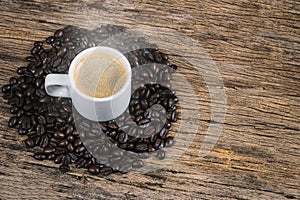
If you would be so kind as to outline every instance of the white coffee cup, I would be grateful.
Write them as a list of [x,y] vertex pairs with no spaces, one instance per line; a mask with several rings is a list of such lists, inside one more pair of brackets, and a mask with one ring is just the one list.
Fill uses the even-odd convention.
[[[125,111],[128,106],[130,100],[131,94],[131,68],[130,64],[126,58],[122,53],[115,49],[108,47],[101,46],[97,46],[85,50],[78,54],[73,60],[70,66],[68,74],[50,74],[46,76],[45,83],[45,89],[47,93],[51,96],[58,97],[64,97],[71,98],[74,106],[79,113],[84,117],[90,120],[95,121],[106,121],[111,120],[121,115]],[[89,96],[80,91],[76,86],[74,78],[74,72],[80,60],[84,57],[94,54],[95,53],[102,53],[120,61],[125,66],[126,72],[126,79],[125,83],[121,89],[116,93],[110,96],[102,98],[98,98]]]

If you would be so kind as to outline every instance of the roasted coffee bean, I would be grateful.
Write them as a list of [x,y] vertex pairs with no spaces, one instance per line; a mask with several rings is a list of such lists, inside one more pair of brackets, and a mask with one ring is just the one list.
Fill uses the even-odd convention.
[[10,112],[10,113],[15,114],[19,111],[19,108],[17,107],[11,107]]
[[46,154],[50,154],[55,152],[55,148],[53,147],[46,147],[43,149],[43,153]]
[[51,36],[46,39],[46,43],[50,44],[56,39],[52,36]]
[[43,135],[45,132],[45,127],[43,125],[39,124],[40,125],[37,125],[36,129],[36,133],[39,135]]
[[126,143],[128,139],[128,134],[124,133],[126,132],[122,132],[120,133],[119,134],[118,141],[121,143]]
[[24,129],[20,126],[18,129],[18,133],[21,135],[26,135],[28,132],[28,130]]
[[45,147],[49,145],[49,137],[47,135],[43,135],[39,138],[41,138],[39,143],[38,144],[39,146],[44,148]]
[[[42,78],[39,78],[35,79],[35,85],[37,88],[37,90],[43,86],[44,82]],[[43,89],[43,91],[44,91],[44,90]]]
[[73,142],[75,139],[73,135],[69,135],[67,138],[69,142]]
[[58,154],[60,155],[55,156],[54,163],[59,164],[62,162],[63,154]]
[[55,158],[55,154],[51,153],[53,154],[49,154],[47,157],[47,159],[52,160],[56,159]]
[[65,151],[65,149],[61,148],[55,148],[54,154],[59,155],[59,154],[63,154]]
[[157,150],[153,147],[153,145],[152,144],[148,144],[148,152],[153,152]]
[[144,162],[141,160],[134,160],[132,163],[132,167],[135,168],[140,168],[144,166]]
[[11,90],[11,85],[9,84],[5,85],[2,87],[2,92],[5,93]]
[[145,125],[151,122],[151,120],[149,119],[142,119],[138,121],[138,125],[141,126]]
[[8,92],[4,94],[3,97],[5,100],[8,100],[14,97],[13,93],[12,92]]
[[81,168],[85,166],[87,162],[85,159],[81,158],[82,159],[79,159],[76,165],[76,168]]
[[64,32],[62,31],[64,30],[57,30],[56,32],[55,30],[54,36],[58,38],[58,37],[62,37]]
[[148,149],[147,144],[142,143],[138,143],[136,146],[136,150],[140,152],[143,152],[147,150]]
[[44,154],[40,152],[36,152],[38,153],[35,153],[33,157],[38,160],[43,160],[47,158],[48,157]]
[[35,145],[34,141],[30,138],[27,138],[25,141],[26,146],[29,147],[34,147]]
[[159,149],[162,142],[163,141],[159,138],[157,138],[153,144],[153,146],[156,150]]
[[[132,170],[132,163],[128,162],[124,162],[126,163],[122,163],[119,168],[118,170],[123,173],[124,173],[128,172]],[[113,168],[116,170],[118,169]]]
[[85,151],[86,150],[84,146],[80,145],[81,146],[78,146],[75,150],[76,153],[80,153]]
[[112,168],[106,166],[100,169],[100,174],[107,176],[108,175],[112,173],[113,172]]
[[32,125],[31,122],[30,118],[25,118],[22,122],[21,127],[26,130],[30,129]]
[[171,115],[171,118],[170,118],[172,122],[176,122],[178,117],[178,113],[175,111],[173,111]]
[[164,159],[165,157],[165,151],[161,150],[160,149],[157,153],[157,158],[160,159]]
[[100,166],[94,165],[92,165],[88,167],[89,174],[90,173],[93,175],[98,175],[100,172]]
[[144,109],[144,110],[148,108],[148,103],[146,99],[142,99],[140,103],[142,109]]
[[169,136],[169,137],[166,138],[165,142],[165,146],[168,147],[172,146],[174,141],[174,138]]
[[159,133],[159,137],[163,139],[164,139],[166,135],[167,135],[169,130],[165,128],[162,128]]
[[74,150],[74,148],[72,144],[70,142],[68,145],[67,143],[67,148],[69,152],[73,152]]
[[70,164],[70,162],[71,160],[69,155],[67,154],[65,154],[62,158],[62,165],[66,165]]
[[118,129],[118,126],[115,122],[111,121],[107,124],[107,126],[108,128],[116,130],[114,129]]
[[11,117],[8,123],[8,126],[11,127],[15,127],[18,123],[18,118],[16,116],[12,116],[14,117]]
[[38,114],[37,119],[39,123],[39,124],[44,125],[47,123],[46,119],[43,115],[39,115]]
[[78,158],[74,153],[70,153],[68,154],[70,157],[72,162],[76,162]]
[[59,140],[57,143],[58,146],[61,147],[66,147],[68,144],[68,140],[66,139],[62,139],[64,140]]
[[13,85],[18,83],[18,82],[17,78],[13,77],[12,76],[9,80],[10,85]]

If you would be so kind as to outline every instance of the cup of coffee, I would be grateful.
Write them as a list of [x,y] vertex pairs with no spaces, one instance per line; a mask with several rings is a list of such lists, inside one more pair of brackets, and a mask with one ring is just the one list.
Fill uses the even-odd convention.
[[57,97],[64,97],[71,98],[74,106],[81,115],[86,118],[93,121],[107,121],[115,118],[121,115],[127,108],[131,97],[131,67],[125,56],[117,50],[109,47],[97,46],[85,50],[78,54],[73,60],[70,66],[68,74],[50,74],[46,76],[45,83],[45,90],[49,95]]

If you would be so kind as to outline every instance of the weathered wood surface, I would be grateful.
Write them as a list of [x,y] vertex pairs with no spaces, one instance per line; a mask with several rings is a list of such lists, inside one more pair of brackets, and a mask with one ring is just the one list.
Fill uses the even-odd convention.
[[[176,162],[160,170],[143,174],[138,173],[114,174],[107,177],[99,177],[91,176],[81,169],[65,174],[59,173],[56,165],[49,161],[36,161],[31,156],[33,151],[24,146],[22,137],[17,136],[15,130],[7,128],[9,107],[1,97],[0,156],[0,199],[175,199],[300,199],[300,92],[299,88],[300,76],[300,2],[292,0],[220,1],[162,1],[137,0],[65,1],[52,1],[48,3],[39,0],[23,1],[1,1],[0,3],[0,47],[1,68],[0,85],[5,84],[11,76],[15,75],[16,68],[25,64],[24,58],[28,55],[34,41],[44,39],[57,29],[69,24],[91,29],[104,24],[112,24],[123,25],[129,28],[142,27],[160,27],[173,29],[198,41],[215,62],[222,76],[227,97],[226,116],[222,134],[212,152],[204,158],[199,158],[198,153],[211,118],[208,90],[203,80],[193,76],[188,66],[181,65],[181,72],[189,78],[196,89],[201,109],[200,128],[191,146]],[[197,57],[191,46],[188,50]]]

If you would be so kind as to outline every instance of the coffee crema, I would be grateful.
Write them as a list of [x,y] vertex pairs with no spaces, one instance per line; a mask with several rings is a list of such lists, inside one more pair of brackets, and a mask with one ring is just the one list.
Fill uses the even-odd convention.
[[126,69],[125,65],[121,62],[120,58],[114,57],[110,55],[101,53],[93,53],[95,54],[88,55],[84,57],[78,62],[74,72],[74,79],[76,87],[83,93],[89,96],[99,98],[103,98],[111,96],[117,93],[124,85],[126,81]]

